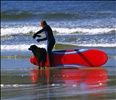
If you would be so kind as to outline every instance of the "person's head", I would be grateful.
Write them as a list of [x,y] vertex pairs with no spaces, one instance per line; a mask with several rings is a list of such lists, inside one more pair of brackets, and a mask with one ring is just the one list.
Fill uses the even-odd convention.
[[43,19],[40,23],[41,28],[42,27],[45,27],[47,24],[48,23],[44,20]]

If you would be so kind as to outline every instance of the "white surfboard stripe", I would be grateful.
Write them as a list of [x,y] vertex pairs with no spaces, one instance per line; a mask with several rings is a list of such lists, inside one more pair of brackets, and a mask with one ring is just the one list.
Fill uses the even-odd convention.
[[51,53],[56,54],[75,54],[79,52],[84,52],[90,49],[77,49],[73,51],[66,51],[66,52],[64,51],[60,52],[62,51],[58,52],[60,51],[54,51]]

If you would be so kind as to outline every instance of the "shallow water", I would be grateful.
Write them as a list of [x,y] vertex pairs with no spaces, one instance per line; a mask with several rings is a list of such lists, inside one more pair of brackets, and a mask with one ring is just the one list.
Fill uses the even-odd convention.
[[[100,67],[96,68],[90,68],[79,66],[75,67],[58,67],[46,68],[45,70],[41,69],[42,70],[37,70],[37,66],[32,65],[29,61],[29,60],[32,55],[22,52],[22,54],[6,56],[2,56],[1,65],[1,99],[4,100],[36,100],[40,99],[45,100],[72,100],[77,100],[77,98],[80,100],[102,100],[100,99],[109,100],[115,100],[116,98],[116,93],[115,89],[116,85],[116,59],[115,48],[99,47],[94,47],[94,49],[98,49],[103,51],[107,54],[109,59],[108,59],[107,63]],[[54,47],[57,49],[62,48],[62,49],[73,48],[77,48],[77,46],[64,44],[58,44]],[[82,68],[78,70],[78,67]],[[78,48],[82,48],[84,47],[80,47]]]
[[[107,53],[109,59],[108,59],[107,63],[100,67],[96,68],[89,68],[80,66],[74,67],[58,67],[46,68],[45,70],[41,69],[42,70],[37,70],[37,67],[33,65],[29,62],[29,58],[33,55],[29,55],[28,54],[24,52],[20,55],[18,55],[2,56],[1,65],[1,99],[4,100],[36,100],[40,99],[45,100],[72,100],[77,100],[77,98],[80,100],[102,100],[100,99],[109,100],[115,100],[116,98],[116,93],[115,89],[116,85],[116,59],[115,48],[98,47],[94,47],[95,49],[99,49]],[[77,48],[77,46],[64,44],[57,44],[55,49],[63,48],[61,49],[73,48]],[[23,53],[28,55],[24,55],[23,55]],[[77,68],[80,67],[80,69]],[[84,47],[79,47],[82,48]]]
[[[44,71],[43,69],[39,70],[35,68],[27,69],[12,69],[2,70],[1,85],[1,99],[4,100],[40,100],[38,99],[47,100],[60,100],[58,99],[65,100],[63,99],[70,100],[77,100],[77,98],[80,100],[102,100],[100,99],[109,100],[115,100],[115,82],[116,84],[115,75],[115,71],[112,69],[109,70],[105,68],[104,67],[87,69],[83,68],[80,69],[72,67],[63,68],[59,67],[60,68],[46,68]],[[16,73],[19,72],[20,70],[20,73]]]

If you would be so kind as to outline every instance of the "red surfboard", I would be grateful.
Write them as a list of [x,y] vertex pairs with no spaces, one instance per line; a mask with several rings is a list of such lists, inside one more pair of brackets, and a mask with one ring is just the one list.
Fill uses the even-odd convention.
[[[53,51],[52,54],[53,66],[56,66],[54,67],[59,66],[79,66],[94,67],[99,67],[107,62],[108,58],[107,54],[104,52],[100,50],[92,49],[75,49],[73,50],[67,50]],[[30,58],[30,62],[33,64],[38,66],[38,63],[35,57],[34,56]],[[45,64],[46,68],[47,67],[49,66],[49,62],[48,57],[47,55],[47,62]]]

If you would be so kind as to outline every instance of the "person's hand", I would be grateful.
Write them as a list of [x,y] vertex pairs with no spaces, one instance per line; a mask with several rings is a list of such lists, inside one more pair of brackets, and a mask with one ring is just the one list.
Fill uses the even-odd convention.
[[35,34],[34,34],[31,36],[35,39],[37,35]]
[[37,42],[40,42],[41,40],[42,39],[37,39]]

